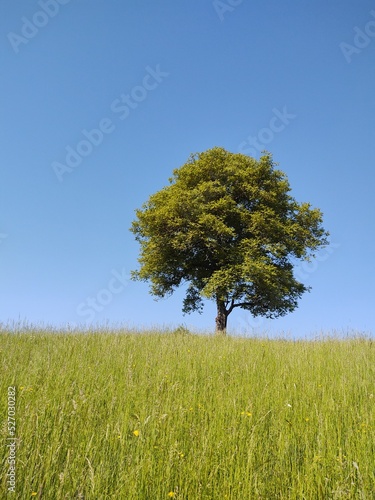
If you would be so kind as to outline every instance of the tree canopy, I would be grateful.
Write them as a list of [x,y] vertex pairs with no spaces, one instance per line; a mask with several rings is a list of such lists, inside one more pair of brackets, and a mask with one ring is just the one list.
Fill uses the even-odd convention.
[[151,196],[141,209],[136,210],[136,216],[131,229],[140,245],[139,270],[132,272],[133,279],[149,281],[151,294],[160,298],[169,295],[182,284],[188,284],[183,306],[183,312],[202,311],[204,298],[215,300],[217,307],[216,328],[217,332],[225,332],[228,315],[237,307],[247,310],[254,316],[276,318],[294,310],[298,306],[297,301],[308,288],[294,277],[293,269],[298,261],[311,259],[320,247],[327,245],[328,234],[322,226],[322,212],[308,203],[298,203],[290,194],[291,189],[286,175],[275,167],[271,154],[266,153],[258,160],[242,154],[231,153],[222,148],[216,147],[201,153],[192,154],[184,165],[174,170],[167,186]]

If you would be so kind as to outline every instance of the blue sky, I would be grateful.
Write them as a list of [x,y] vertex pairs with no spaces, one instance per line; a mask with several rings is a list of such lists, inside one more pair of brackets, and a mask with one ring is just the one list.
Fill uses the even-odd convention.
[[334,2],[325,1],[233,0],[148,1],[122,0],[2,0],[0,10],[1,60],[0,97],[1,101],[0,258],[0,322],[23,321],[61,326],[68,324],[123,324],[135,327],[186,325],[195,329],[214,330],[215,305],[207,303],[203,314],[181,315],[183,290],[177,291],[173,297],[156,302],[148,292],[147,284],[128,281],[128,273],[137,267],[138,246],[129,230],[135,211],[154,192],[166,185],[173,169],[183,165],[191,153],[218,146],[259,157],[261,148],[271,151],[280,169],[287,174],[295,197],[323,210],[325,228],[331,232],[331,248],[323,251],[315,262],[297,269],[303,282],[313,287],[293,314],[273,321],[252,318],[247,312],[236,310],[229,318],[229,330],[242,334],[260,333],[307,336],[321,332],[374,331],[374,208],[373,204],[375,151],[375,4],[367,0]]

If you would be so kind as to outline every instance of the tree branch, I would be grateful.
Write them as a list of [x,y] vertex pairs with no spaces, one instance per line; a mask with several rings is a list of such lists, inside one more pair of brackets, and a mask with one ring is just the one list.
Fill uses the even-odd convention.
[[244,302],[242,303],[234,304],[231,308],[231,310],[236,307],[250,306],[254,305],[252,303],[248,302]]
[[227,310],[227,315],[229,315],[236,306],[234,303],[234,299],[232,299],[231,302],[230,306]]

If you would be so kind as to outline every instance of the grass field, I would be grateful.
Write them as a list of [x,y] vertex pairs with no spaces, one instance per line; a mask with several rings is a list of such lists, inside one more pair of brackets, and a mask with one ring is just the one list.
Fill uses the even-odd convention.
[[[182,330],[178,332],[108,333],[48,333],[29,329],[22,333],[1,332],[0,408],[2,447],[0,454],[2,466],[0,498],[159,500],[166,499],[266,499],[375,499],[375,386],[375,346],[373,341],[363,338],[304,341],[228,338],[188,334]],[[9,438],[7,394],[11,386],[16,387],[16,493],[7,492],[9,446],[5,444]]]

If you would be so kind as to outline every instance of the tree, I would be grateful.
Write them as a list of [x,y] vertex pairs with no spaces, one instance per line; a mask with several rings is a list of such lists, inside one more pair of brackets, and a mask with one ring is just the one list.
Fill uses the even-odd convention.
[[294,310],[297,306],[297,301],[309,288],[295,279],[293,272],[295,264],[302,260],[311,260],[316,250],[328,244],[327,240],[328,234],[322,227],[322,212],[306,203],[298,203],[290,194],[290,188],[286,175],[275,167],[271,154],[266,153],[258,160],[242,154],[233,154],[218,146],[205,152],[192,154],[184,166],[174,170],[167,186],[151,196],[141,209],[136,210],[136,217],[131,228],[141,248],[139,260],[140,270],[132,272],[132,279],[150,281],[152,294],[159,298],[169,295],[182,284],[189,284],[183,304],[183,312],[203,311],[203,298],[215,300],[217,306],[216,331],[225,335],[228,315],[237,307],[250,311],[253,315],[276,318]]

